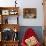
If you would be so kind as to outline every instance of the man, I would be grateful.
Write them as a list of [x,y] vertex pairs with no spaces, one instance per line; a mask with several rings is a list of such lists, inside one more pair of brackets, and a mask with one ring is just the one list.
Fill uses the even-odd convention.
[[23,37],[21,45],[24,46],[41,46],[41,44],[39,42],[37,38],[37,36],[33,29],[31,28],[27,29],[27,31],[25,33],[24,37]]

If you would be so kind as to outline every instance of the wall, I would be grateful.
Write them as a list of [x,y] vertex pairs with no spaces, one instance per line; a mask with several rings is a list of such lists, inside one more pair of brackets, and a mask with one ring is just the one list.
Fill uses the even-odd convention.
[[[20,9],[20,25],[23,25],[23,26],[42,26],[43,25],[43,6],[42,6],[42,0],[26,0],[24,2],[23,5],[21,4],[21,6],[22,8]],[[37,18],[36,19],[24,19],[22,15],[23,15],[23,8],[29,7],[28,8],[36,8],[37,9]],[[21,9],[22,9],[22,10]]]
[[[43,24],[43,19],[44,15],[43,17],[43,11],[42,0],[17,0],[18,4],[16,5],[19,6],[19,16],[20,14],[19,18],[19,22],[20,26],[43,26],[44,22]],[[23,16],[23,8],[27,8],[25,7],[32,8],[36,8],[37,10],[37,18],[35,19],[30,19],[32,18],[28,19],[24,19]],[[15,6],[15,5],[14,1],[16,0],[8,0],[10,1],[6,0],[0,0],[0,6],[3,7],[5,6],[6,7],[12,6],[10,7],[14,6]]]

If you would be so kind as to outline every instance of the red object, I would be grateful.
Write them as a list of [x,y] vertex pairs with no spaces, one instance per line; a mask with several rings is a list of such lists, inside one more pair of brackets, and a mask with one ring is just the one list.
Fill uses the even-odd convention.
[[[36,37],[37,36],[33,29],[32,28],[28,28],[27,31],[26,31],[21,43],[22,46],[26,46],[25,39],[29,39],[27,38],[34,36]],[[41,46],[39,42],[34,46]]]

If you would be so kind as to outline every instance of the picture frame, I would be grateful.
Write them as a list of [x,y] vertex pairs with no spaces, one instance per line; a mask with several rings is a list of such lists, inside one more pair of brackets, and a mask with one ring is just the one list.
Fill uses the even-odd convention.
[[9,10],[2,10],[2,15],[9,15]]
[[[18,16],[11,15],[13,16],[3,16],[2,23],[3,24],[18,24],[19,23],[18,18]],[[15,20],[15,21],[14,22],[14,20]]]
[[13,9],[14,10],[10,10],[9,13],[11,15],[16,15],[18,12],[17,11]]
[[3,15],[2,22],[2,24],[8,24],[8,16]]
[[18,32],[14,32],[12,29],[8,28],[4,28],[2,32],[2,35],[1,36],[3,41],[5,41],[14,40],[12,41],[18,40]]
[[23,18],[36,18],[36,14],[38,14],[36,12],[36,8],[24,8],[23,11]]
[[[8,24],[18,24],[19,23],[18,20],[18,16],[10,16],[8,19]],[[15,20],[15,21],[14,22],[14,20]]]
[[4,30],[3,28],[2,35],[1,36],[3,41],[7,41],[12,40],[12,30],[9,28],[5,28]]

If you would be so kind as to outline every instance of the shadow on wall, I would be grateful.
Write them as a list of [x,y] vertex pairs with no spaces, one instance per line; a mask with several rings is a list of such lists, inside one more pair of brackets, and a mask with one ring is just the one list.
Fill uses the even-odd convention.
[[43,43],[43,31],[41,26],[21,26],[20,28],[19,37],[20,43],[22,39],[26,30],[29,28],[31,28],[35,31],[40,42]]

